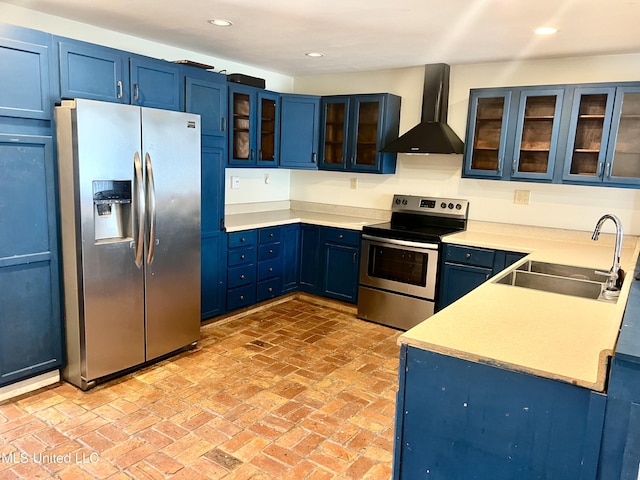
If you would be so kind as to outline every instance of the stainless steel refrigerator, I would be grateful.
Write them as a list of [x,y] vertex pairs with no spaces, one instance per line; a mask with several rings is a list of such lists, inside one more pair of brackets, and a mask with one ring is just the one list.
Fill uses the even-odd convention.
[[91,388],[97,381],[194,344],[199,339],[200,309],[200,119],[198,115],[96,101],[78,99],[64,102],[55,111],[57,135],[67,363],[62,372],[63,378],[83,389]]

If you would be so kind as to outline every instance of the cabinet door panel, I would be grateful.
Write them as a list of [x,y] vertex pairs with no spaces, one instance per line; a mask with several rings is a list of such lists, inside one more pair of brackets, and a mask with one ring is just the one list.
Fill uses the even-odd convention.
[[224,180],[225,152],[224,148],[212,149],[202,149],[201,156],[201,189],[202,195],[201,202],[202,206],[201,211],[201,227],[203,233],[217,232],[221,230],[224,216],[224,189],[223,184]]
[[320,165],[323,169],[336,170],[345,170],[347,163],[347,148],[349,113],[349,102],[348,98],[331,98],[329,99],[322,99],[322,125],[320,161]]
[[186,77],[185,108],[186,112],[196,113],[201,116],[201,134],[222,137],[226,136],[227,89],[226,80],[224,83],[205,80],[197,78]]
[[280,130],[281,134],[280,155],[280,167],[291,168],[318,169],[319,118],[320,98],[316,96],[292,95],[281,95],[281,121]]
[[130,83],[131,87],[130,98],[130,104],[155,108],[179,111],[181,107],[180,70],[179,66],[160,60],[135,57],[130,59]]
[[0,116],[14,117],[49,120],[51,116],[50,87],[49,56],[50,36],[43,34],[42,42],[48,42],[43,45],[7,39],[0,37],[0,86]]
[[59,276],[58,267],[53,154],[50,137],[0,135],[0,223],[2,230],[0,237],[0,385],[26,378],[62,366],[62,353]]
[[565,159],[563,179],[578,182],[601,182],[604,169],[605,160],[615,93],[615,87],[607,88],[576,88],[573,99],[567,143],[567,153]]
[[279,95],[271,92],[258,92],[257,97],[257,111],[258,117],[256,137],[257,141],[257,166],[277,166],[279,153],[279,108],[280,102]]
[[640,87],[619,87],[616,92],[610,136],[605,167],[604,178],[605,182],[635,185],[640,185]]
[[68,40],[59,42],[60,62],[60,77],[61,97],[69,99],[78,98],[83,98],[121,103],[129,103],[129,85],[128,62],[122,54],[122,52],[104,47]]
[[491,276],[492,272],[491,268],[477,267],[467,265],[445,264],[443,269],[442,284],[440,288],[441,296],[437,307],[441,309],[452,303],[468,293],[486,281]]
[[334,298],[352,303],[356,303],[358,282],[358,270],[359,260],[358,249],[350,246],[330,243],[326,243],[324,251],[325,256],[324,261],[324,276],[323,293],[328,297]]
[[521,92],[519,105],[511,176],[512,178],[527,179],[549,180],[553,178],[560,123],[561,108],[564,96],[564,89],[550,89],[548,90],[525,90]]
[[242,165],[249,166],[256,163],[255,125],[256,117],[255,93],[250,89],[237,86],[229,87],[229,113],[231,121],[229,132],[230,137],[229,146],[229,164],[234,165]]
[[300,232],[300,269],[299,278],[301,290],[310,293],[320,293],[321,285],[319,285],[321,271],[319,263],[320,261],[320,226],[302,224]]
[[225,307],[226,277],[226,257],[227,249],[225,240],[227,236],[221,232],[210,235],[203,236],[201,243],[202,262],[201,269],[201,318],[204,319],[216,316],[224,313]]
[[508,123],[511,100],[511,91],[493,91],[489,92],[471,92],[465,147],[464,176],[476,176],[488,178],[498,178],[502,177],[505,156]]

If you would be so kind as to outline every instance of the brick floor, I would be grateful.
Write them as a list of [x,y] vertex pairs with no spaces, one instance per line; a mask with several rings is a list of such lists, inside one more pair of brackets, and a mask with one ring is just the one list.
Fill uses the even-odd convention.
[[0,404],[0,479],[58,478],[67,480],[86,479],[143,479],[300,480],[349,479],[386,480],[390,478],[399,347],[395,344],[400,331],[359,320],[340,304],[324,303],[302,296],[288,301],[203,326],[198,348],[84,392],[66,383]]

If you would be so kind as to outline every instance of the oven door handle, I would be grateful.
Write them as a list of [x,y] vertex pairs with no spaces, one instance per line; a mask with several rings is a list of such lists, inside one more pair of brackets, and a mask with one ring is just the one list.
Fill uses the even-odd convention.
[[409,247],[419,248],[427,250],[438,250],[438,244],[430,243],[425,243],[402,240],[373,236],[366,234],[362,234],[362,239],[365,240],[376,241],[376,242]]

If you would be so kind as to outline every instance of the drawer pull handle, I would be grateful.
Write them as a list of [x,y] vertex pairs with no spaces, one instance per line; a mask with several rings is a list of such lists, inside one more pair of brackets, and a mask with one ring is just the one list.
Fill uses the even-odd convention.
[[244,280],[246,278],[245,274],[241,274],[240,277],[241,280]]
[[241,237],[240,240],[240,242],[245,242],[246,241],[245,237]]
[[273,292],[273,287],[269,287],[268,290],[269,292]]
[[241,295],[240,298],[241,302],[242,301],[245,299],[244,295]]
[[240,257],[241,260],[244,260],[246,258],[245,254],[242,254]]
[[472,254],[471,253],[467,253],[465,256],[466,259],[470,259],[472,256]]
[[339,234],[339,238],[342,239],[344,238],[344,235],[343,234]]
[[271,238],[275,237],[274,236],[274,233],[270,233],[269,236]]
[[273,269],[271,266],[268,271],[271,273],[272,271],[273,273]]

